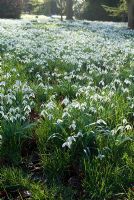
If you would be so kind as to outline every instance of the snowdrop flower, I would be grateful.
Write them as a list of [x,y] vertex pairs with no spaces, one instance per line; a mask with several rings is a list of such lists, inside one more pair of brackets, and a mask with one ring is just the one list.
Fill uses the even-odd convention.
[[129,93],[129,89],[127,88],[123,88],[122,86],[121,91],[122,89],[123,93]]
[[68,112],[64,111],[66,112],[63,112],[62,117],[62,119],[66,117],[70,117],[71,116]]
[[63,99],[62,104],[64,104],[66,107],[69,103],[69,99],[66,97],[67,98]]
[[0,140],[2,140],[2,135],[0,135]]
[[97,120],[96,124],[97,123],[98,124],[102,124],[106,126],[107,124],[104,120],[101,119]]
[[124,125],[128,123],[126,119],[123,119],[123,123]]
[[63,121],[64,120],[58,119],[56,123],[57,124],[61,124]]
[[24,107],[24,111],[28,111],[31,112],[31,107],[28,105]]
[[22,82],[20,80],[16,80],[15,86],[19,86],[17,87],[21,86]]
[[48,114],[48,119],[51,120],[53,119],[53,115],[52,114]]
[[132,127],[130,125],[126,125],[125,128],[127,131],[130,130],[132,130]]
[[0,81],[0,86],[5,86],[6,84],[5,80],[4,82],[3,80],[1,83]]
[[103,80],[102,79],[99,83],[100,86],[104,86],[105,84]]
[[55,103],[51,101],[52,102],[50,102],[46,104],[46,108],[49,110],[54,109],[55,105]]
[[73,142],[73,141],[77,141],[76,140],[74,136],[69,136],[71,137],[68,137],[65,143],[64,142],[62,146],[63,148],[67,146],[69,149],[70,149]]
[[77,137],[83,137],[83,136],[82,132],[78,132],[76,136]]
[[97,110],[93,107],[90,107],[89,109],[91,112],[95,114],[96,112],[97,114]]
[[71,127],[74,131],[76,128],[76,122],[73,120],[72,124],[68,127],[71,129]]
[[131,81],[130,81],[127,79],[125,79],[124,82],[126,85],[131,85]]
[[97,157],[97,158],[101,160],[106,157],[105,156],[105,155],[99,153]]
[[119,126],[116,131],[117,133],[118,131],[123,132],[124,130],[124,126]]

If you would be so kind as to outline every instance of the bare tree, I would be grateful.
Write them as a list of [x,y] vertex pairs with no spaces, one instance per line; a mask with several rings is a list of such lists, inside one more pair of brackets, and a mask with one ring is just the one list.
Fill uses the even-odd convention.
[[59,8],[61,19],[61,21],[63,21],[63,17],[65,10],[66,4],[65,0],[57,0],[57,7]]

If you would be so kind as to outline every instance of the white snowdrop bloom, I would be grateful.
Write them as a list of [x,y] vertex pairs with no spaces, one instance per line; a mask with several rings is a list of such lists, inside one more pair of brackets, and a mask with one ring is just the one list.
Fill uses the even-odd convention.
[[3,117],[7,122],[9,119],[7,115],[4,115]]
[[101,111],[105,110],[104,109],[104,107],[103,106],[99,106],[98,110]]
[[23,115],[21,118],[22,121],[25,121],[26,119],[25,115],[24,117]]
[[25,107],[27,105],[27,101],[25,100],[23,100],[22,103]]
[[48,115],[48,114],[46,110],[42,110],[40,114],[40,116],[44,116],[43,117],[46,115]]
[[77,137],[83,137],[83,136],[82,132],[78,132],[76,136]]
[[121,81],[119,79],[115,79],[114,82],[119,85],[121,85]]
[[113,90],[112,92],[111,90],[109,93],[109,98],[113,98],[112,97],[114,94]]
[[29,95],[27,93],[23,95],[24,102],[25,101],[29,100]]
[[121,91],[122,89],[123,93],[129,93],[129,89],[127,88],[123,88],[122,86]]
[[68,137],[65,143],[64,142],[62,146],[63,148],[67,146],[70,150],[72,143],[76,141],[75,137],[73,136],[69,136],[71,137]]
[[128,119],[123,119],[123,123],[124,125],[128,123],[127,120]]
[[97,111],[95,107],[90,107],[89,109],[92,113],[96,114],[94,113],[97,113]]
[[12,68],[11,71],[13,72],[17,72],[16,68]]
[[0,140],[2,140],[2,135],[0,135]]
[[0,93],[0,98],[3,99],[4,98],[4,94]]
[[131,85],[131,81],[127,79],[125,79],[124,82],[125,84],[130,85]]
[[72,107],[76,108],[81,109],[81,106],[79,102],[75,100],[76,101],[73,101],[71,105],[72,105]]
[[68,105],[70,101],[69,100],[67,97],[64,99],[63,98],[62,105],[63,103],[66,107]]
[[4,107],[2,106],[0,106],[0,111],[4,111]]
[[134,104],[133,104],[129,107],[133,109],[134,108]]
[[100,86],[104,86],[105,84],[103,80],[102,79],[99,83]]
[[47,109],[50,110],[55,108],[55,103],[51,101],[52,102],[47,103],[46,106]]
[[39,85],[39,87],[45,88],[45,85],[41,82]]
[[10,96],[7,96],[7,104],[13,105],[12,104],[13,102]]
[[10,79],[11,75],[10,73],[6,73],[4,77],[8,79],[9,77]]
[[13,123],[15,118],[12,116],[8,119]]
[[9,112],[14,114],[15,112],[16,114],[16,110],[15,109],[11,107],[9,110]]
[[35,94],[33,92],[29,94],[29,97],[35,98]]
[[112,130],[111,131],[112,135],[115,135],[116,134],[116,130],[114,129]]
[[74,131],[76,128],[76,122],[73,120],[72,124],[68,127],[71,129],[71,127]]
[[133,78],[134,80],[134,76],[131,74],[130,73],[129,78]]
[[116,131],[117,133],[118,131],[123,132],[124,130],[124,126],[119,126]]
[[59,119],[55,122],[58,124],[60,124],[64,121],[60,119]]
[[85,102],[83,103],[81,103],[81,110],[84,111],[86,109],[87,105],[87,103]]
[[51,114],[49,114],[47,115],[49,120],[52,120],[53,119],[53,115]]
[[[52,95],[50,98],[50,99],[52,103],[52,99],[53,101],[56,97],[56,95]],[[53,104],[54,104],[54,103],[53,102]]]
[[27,105],[24,107],[24,111],[31,112],[31,107],[28,105]]
[[71,115],[67,112],[63,112],[62,117],[62,119],[66,117],[70,117]]
[[4,112],[0,110],[0,116],[1,114],[3,118],[4,116]]
[[101,160],[106,157],[105,156],[105,155],[99,153],[97,157],[97,158]]
[[22,84],[23,83],[19,80],[16,80],[15,86],[16,86],[20,87]]
[[96,94],[92,96],[91,95],[91,99],[96,101],[100,100],[101,102],[103,99],[103,97],[97,94]]
[[96,123],[99,124],[104,124],[106,127],[107,124],[104,120],[100,119],[99,120],[98,119]]
[[132,130],[132,128],[129,124],[125,126],[125,129],[128,130]]
[[1,83],[0,81],[0,86],[5,86],[6,84],[5,80],[4,82],[3,80]]

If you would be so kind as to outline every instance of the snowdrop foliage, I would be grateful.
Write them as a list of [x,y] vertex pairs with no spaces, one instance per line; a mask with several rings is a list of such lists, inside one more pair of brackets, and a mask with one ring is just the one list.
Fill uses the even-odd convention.
[[[56,125],[67,126],[70,131],[76,132],[92,126],[89,125],[93,123],[108,124],[113,129],[119,129],[129,131],[133,129],[134,107],[134,32],[127,29],[125,23],[77,21],[71,22],[60,22],[53,19],[43,21],[39,21],[33,22],[29,20],[0,20],[0,71],[1,75],[0,80],[0,119],[12,122],[18,121],[25,121],[30,118],[30,115],[33,110],[39,114],[41,119],[46,118]],[[63,146],[71,147],[71,143],[77,138],[70,135],[66,142]],[[127,118],[128,123],[120,126],[124,118]]]
[[[130,184],[134,179],[133,155],[134,155],[133,135],[134,131],[134,31],[127,29],[127,24],[123,23],[79,21],[75,20],[70,22],[66,20],[62,22],[54,18],[39,18],[33,21],[27,19],[15,20],[5,20],[0,19],[0,163],[5,162],[7,168],[11,166],[11,172],[13,166],[25,169],[29,180],[26,188],[32,195],[33,199],[51,199],[57,197],[57,199],[76,199],[78,196],[81,199],[132,199],[131,194]],[[18,178],[16,175],[16,183],[13,175],[13,182],[8,181],[10,173],[5,176],[3,174],[4,167],[2,163],[1,176],[4,180],[0,181],[2,191],[7,195],[10,196],[4,185],[11,186],[18,182]],[[32,181],[32,186],[29,187],[29,181]],[[36,189],[39,193],[34,196]],[[39,170],[32,170],[38,166]],[[42,191],[39,191],[39,183]],[[29,177],[29,171],[32,176]],[[36,188],[33,184],[35,182]]]

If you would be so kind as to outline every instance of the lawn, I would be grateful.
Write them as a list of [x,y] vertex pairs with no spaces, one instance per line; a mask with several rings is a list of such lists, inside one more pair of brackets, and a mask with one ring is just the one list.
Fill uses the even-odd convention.
[[134,200],[134,31],[127,29],[126,23],[100,22],[80,21],[76,20],[69,22],[65,21],[61,22],[56,18],[45,18],[41,17],[26,18],[19,20],[0,20],[0,199],[7,200],[13,199],[52,200]]

